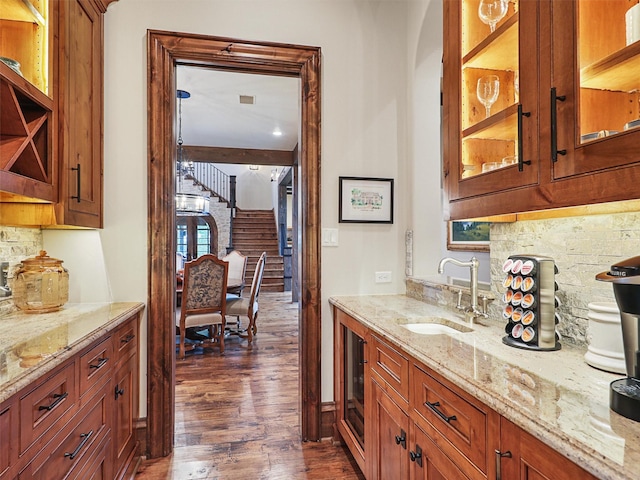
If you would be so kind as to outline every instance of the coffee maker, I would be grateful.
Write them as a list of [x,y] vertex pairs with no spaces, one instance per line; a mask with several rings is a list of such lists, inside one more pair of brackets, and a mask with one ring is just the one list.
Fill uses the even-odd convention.
[[640,326],[640,255],[612,265],[610,270],[596,275],[596,280],[612,282],[614,293],[620,312],[626,370],[628,377],[613,381],[610,385],[610,406],[612,410],[627,418],[640,422],[640,352],[639,348]]

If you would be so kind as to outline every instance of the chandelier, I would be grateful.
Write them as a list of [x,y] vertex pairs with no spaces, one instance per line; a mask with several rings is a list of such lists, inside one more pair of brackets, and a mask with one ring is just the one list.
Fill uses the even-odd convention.
[[183,180],[189,177],[193,178],[194,172],[194,166],[193,162],[184,161],[183,152],[182,125],[182,100],[190,98],[190,93],[183,90],[177,90],[178,106],[178,129],[177,152],[177,180],[175,204],[176,206],[176,214],[181,216],[190,215],[205,215],[209,213],[209,197],[193,193],[187,193],[183,191]]

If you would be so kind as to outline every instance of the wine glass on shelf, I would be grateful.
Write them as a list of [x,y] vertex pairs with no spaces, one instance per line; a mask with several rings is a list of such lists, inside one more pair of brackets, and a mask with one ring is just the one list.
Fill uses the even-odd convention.
[[482,22],[490,26],[490,31],[494,32],[497,23],[506,15],[508,8],[508,0],[480,0],[478,11],[478,16]]
[[499,91],[500,83],[498,75],[488,75],[479,78],[477,84],[477,99],[485,106],[487,119],[490,115],[491,107],[496,101],[499,95]]

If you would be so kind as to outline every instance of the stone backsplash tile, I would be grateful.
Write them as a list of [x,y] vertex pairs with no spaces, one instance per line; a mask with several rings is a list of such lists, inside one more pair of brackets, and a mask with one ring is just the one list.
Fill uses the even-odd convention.
[[[491,225],[491,278],[492,290],[500,296],[504,291],[502,284],[504,275],[501,269],[503,263],[511,254],[542,255],[553,258],[559,271],[555,278],[559,288],[557,295],[561,304],[557,310],[562,320],[558,328],[564,342],[587,345],[588,307],[589,302],[615,301],[611,284],[594,280],[596,274],[609,269],[611,265],[625,259],[640,255],[640,212],[626,213],[539,220],[520,221],[512,223],[496,223]],[[500,302],[496,302],[491,308],[500,308]]]
[[[9,275],[12,279],[13,272],[18,264],[26,258],[32,257],[38,254],[43,247],[43,239],[41,230],[36,228],[22,228],[16,227],[0,226],[0,262],[9,262]],[[10,297],[4,299],[0,298],[0,316],[7,314],[16,310],[13,302]]]

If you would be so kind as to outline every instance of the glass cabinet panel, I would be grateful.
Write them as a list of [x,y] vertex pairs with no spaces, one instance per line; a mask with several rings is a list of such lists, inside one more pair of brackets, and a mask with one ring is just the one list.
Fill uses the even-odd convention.
[[461,124],[462,134],[460,179],[515,165],[517,151],[517,105],[519,101],[519,22],[518,1],[498,0],[464,0],[462,4],[461,57]]
[[358,442],[360,447],[364,449],[364,369],[365,365],[364,356],[364,340],[351,330],[344,326],[344,385],[344,421],[352,432]]
[[640,6],[636,1],[622,0],[579,0],[577,9],[579,34],[578,39],[578,55],[580,83],[579,104],[579,144],[583,144],[640,127],[640,74]]

